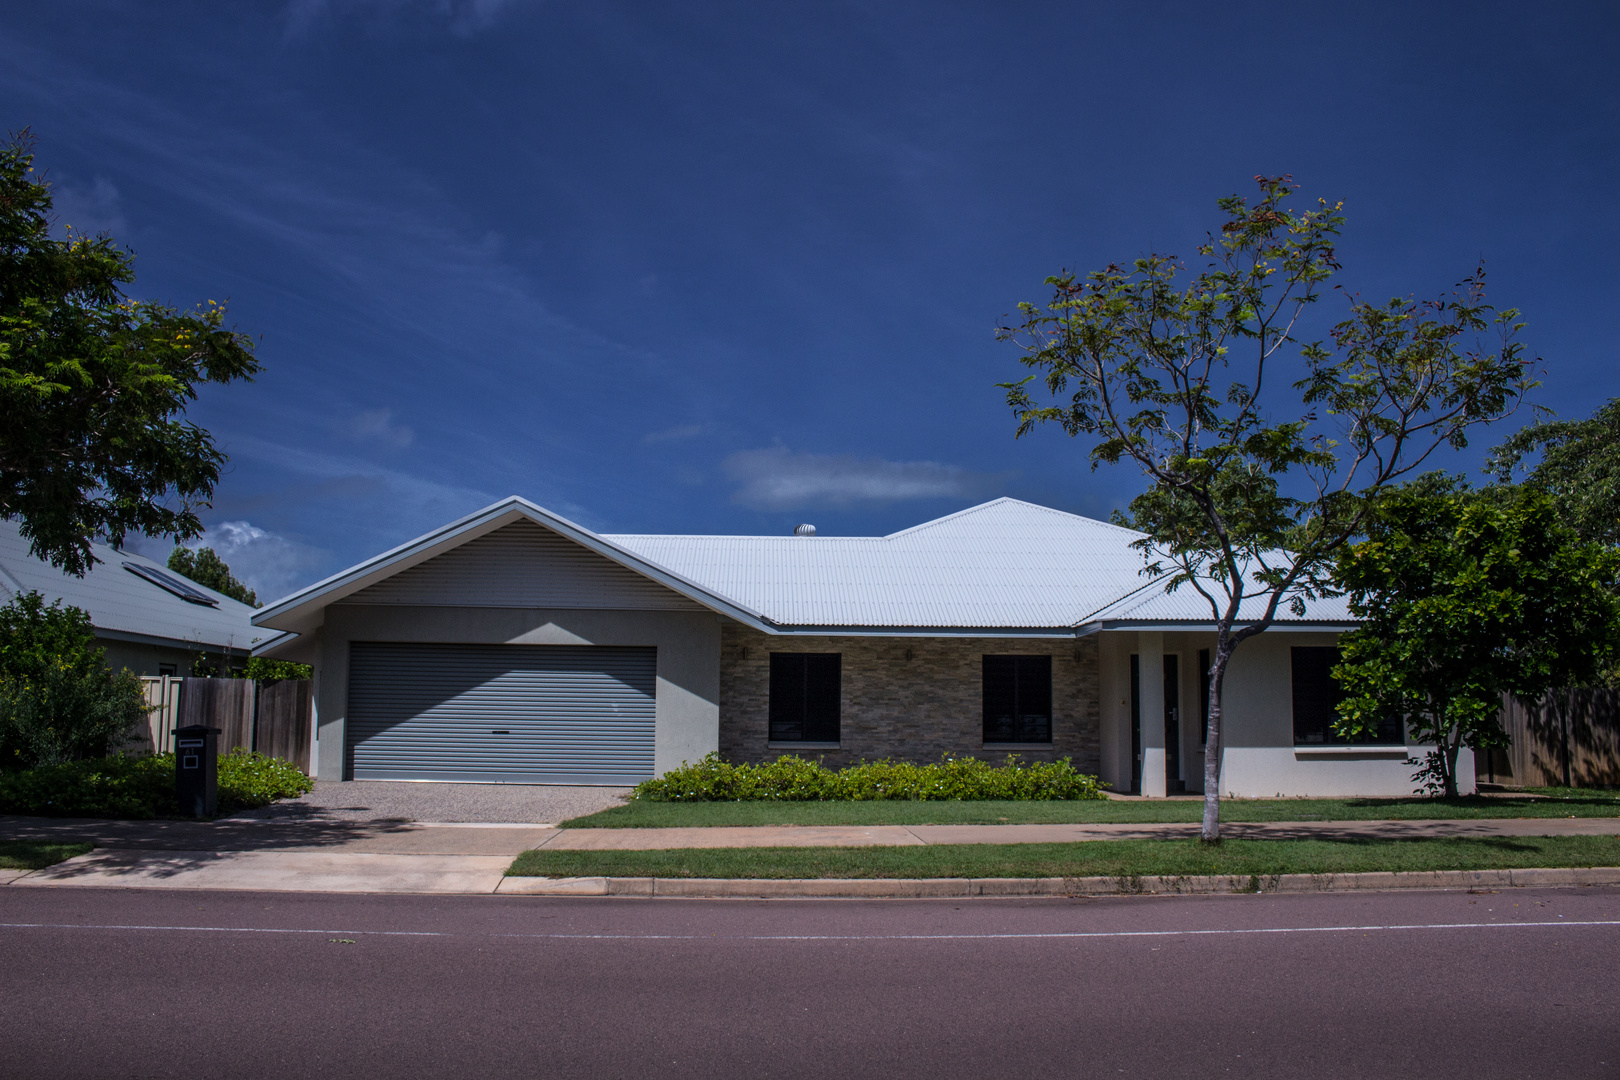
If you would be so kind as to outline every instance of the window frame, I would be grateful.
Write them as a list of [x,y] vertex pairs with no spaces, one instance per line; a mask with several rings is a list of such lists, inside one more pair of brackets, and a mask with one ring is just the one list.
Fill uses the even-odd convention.
[[[1053,745],[1053,710],[1054,702],[1052,660],[1051,654],[983,654],[981,668],[981,739],[984,748],[1018,748]],[[992,693],[1000,693],[1000,685],[993,684],[991,668],[1005,665],[1011,670],[1012,706],[1010,713],[997,707],[996,712],[1007,715],[1011,722],[1010,733],[999,724],[992,732]],[[1021,722],[1039,716],[1044,723],[1043,737],[1028,737]],[[1033,702],[1024,698],[1024,682],[1032,675]],[[1044,703],[1044,712],[1026,711],[1026,705],[1032,708]]]
[[[841,746],[842,653],[770,652],[768,661],[767,712],[767,746],[831,749]],[[797,687],[788,685],[796,680]]]
[[[1290,646],[1290,697],[1293,746],[1296,750],[1313,750],[1336,747],[1350,748],[1365,747],[1371,749],[1406,746],[1405,733],[1398,717],[1385,720],[1376,734],[1367,733],[1354,738],[1346,738],[1336,734],[1332,727],[1336,704],[1345,697],[1342,685],[1331,676],[1331,667],[1339,662],[1340,648],[1335,646]],[[1301,688],[1300,672],[1302,659],[1323,671],[1326,682],[1315,688]],[[1302,716],[1302,697],[1305,710],[1318,713],[1318,717]],[[1308,737],[1318,725],[1322,736],[1313,740]],[[1320,666],[1324,653],[1334,654],[1324,667]],[[1322,714],[1322,701],[1325,697],[1327,711]],[[1321,691],[1321,686],[1327,686],[1326,694]]]

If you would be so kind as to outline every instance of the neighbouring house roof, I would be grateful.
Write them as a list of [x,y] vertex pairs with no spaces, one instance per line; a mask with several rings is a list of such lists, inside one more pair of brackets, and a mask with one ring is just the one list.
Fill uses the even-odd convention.
[[[36,590],[47,602],[58,601],[87,612],[99,637],[200,650],[245,652],[282,635],[252,625],[253,608],[175,574],[159,562],[95,543],[91,549],[98,562],[79,579],[32,556],[16,522],[0,520],[0,604],[17,594]],[[188,601],[182,594],[188,591],[196,595]]]
[[[1005,497],[883,537],[652,535],[598,534],[514,496],[263,608],[253,619],[259,625],[304,634],[320,626],[325,606],[514,522],[532,520],[717,612],[774,634],[828,633],[1062,635],[1126,626],[1194,627],[1213,623],[1208,604],[1190,587],[1166,596],[1160,583],[1143,576],[1144,556],[1130,545],[1142,535],[1111,524]],[[1334,629],[1351,621],[1342,601],[1316,601],[1303,619],[1281,611],[1278,624]],[[1259,607],[1249,603],[1242,617],[1254,618]]]

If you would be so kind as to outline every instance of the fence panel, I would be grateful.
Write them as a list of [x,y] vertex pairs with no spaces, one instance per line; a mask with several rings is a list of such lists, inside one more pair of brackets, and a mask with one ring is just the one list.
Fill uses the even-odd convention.
[[1553,786],[1604,787],[1620,786],[1620,691],[1585,688],[1550,692],[1539,700],[1525,701],[1505,695],[1501,720],[1512,745],[1506,750],[1476,756],[1478,779],[1521,787]]
[[254,748],[261,753],[289,761],[305,772],[309,773],[313,714],[312,701],[313,680],[280,680],[259,685]]
[[148,713],[146,726],[133,731],[123,752],[139,755],[168,752],[173,749],[173,730],[177,723],[179,698],[182,678],[166,676],[142,676],[141,680]]
[[179,701],[180,726],[198,724],[220,728],[218,747],[221,756],[237,748],[252,750],[255,696],[255,682],[247,679],[201,678],[190,677],[183,680]]

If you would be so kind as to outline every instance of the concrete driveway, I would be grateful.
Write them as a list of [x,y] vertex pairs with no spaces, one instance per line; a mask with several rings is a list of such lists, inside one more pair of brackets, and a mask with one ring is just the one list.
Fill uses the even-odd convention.
[[382,781],[317,781],[312,794],[235,815],[231,819],[269,821],[309,821],[354,822],[386,820],[432,823],[506,823],[549,824],[619,805],[631,789],[621,787],[390,782]]

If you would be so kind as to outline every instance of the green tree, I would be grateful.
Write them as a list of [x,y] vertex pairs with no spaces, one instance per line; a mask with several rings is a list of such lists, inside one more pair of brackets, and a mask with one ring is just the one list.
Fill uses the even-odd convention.
[[55,602],[47,606],[38,592],[22,593],[0,609],[0,768],[27,768],[107,755],[110,746],[146,719],[147,711],[140,680],[127,670],[116,674],[108,669],[103,650],[97,646],[89,617],[84,611]]
[[17,519],[34,555],[79,576],[95,562],[89,543],[99,535],[118,547],[130,531],[185,540],[201,534],[197,509],[208,504],[225,458],[208,433],[183,417],[200,384],[248,380],[258,370],[250,339],[224,327],[225,308],[213,303],[185,313],[153,301],[128,299],[121,288],[133,281],[132,256],[106,236],[51,239],[51,187],[33,172],[32,138],[26,131],[0,146],[0,518]]
[[194,549],[175,547],[167,560],[167,567],[195,582],[253,607],[259,607],[255,592],[239,581],[231,574],[230,568],[211,548],[205,547]]
[[286,680],[299,680],[313,678],[313,671],[310,665],[289,661],[268,659],[261,657],[252,657],[248,661],[244,671],[244,677],[264,682]]
[[[1584,539],[1620,546],[1620,398],[1612,399],[1587,420],[1541,422],[1522,429],[1492,451],[1487,467],[1503,484],[1511,481],[1515,471],[1524,471],[1524,483],[1547,492],[1556,502],[1561,519]],[[1540,457],[1533,466],[1526,465],[1526,459],[1539,452]]]
[[1459,478],[1428,476],[1416,483],[1384,492],[1367,524],[1366,539],[1341,551],[1337,571],[1361,626],[1341,637],[1342,661],[1334,673],[1347,690],[1336,729],[1347,736],[1376,730],[1380,719],[1399,716],[1416,739],[1436,744],[1419,776],[1450,797],[1458,793],[1456,762],[1461,747],[1485,750],[1508,745],[1498,719],[1504,692],[1532,698],[1558,686],[1590,684],[1612,663],[1620,636],[1620,553],[1607,545],[1582,541],[1575,531],[1559,523],[1556,505],[1545,493],[1524,487],[1468,492]]
[[[1347,295],[1347,313],[1321,340],[1296,341],[1296,330],[1339,267],[1335,246],[1344,219],[1338,203],[1293,210],[1289,178],[1261,178],[1254,205],[1236,194],[1218,201],[1226,221],[1197,248],[1206,265],[1194,272],[1173,255],[1155,254],[1078,277],[1070,272],[1046,279],[1053,296],[1046,305],[1020,304],[1021,322],[999,328],[998,337],[1021,346],[1030,375],[1004,386],[1021,436],[1048,422],[1090,442],[1090,467],[1129,461],[1140,469],[1151,486],[1131,504],[1127,522],[1144,532],[1145,573],[1164,580],[1166,589],[1193,588],[1207,603],[1216,628],[1210,672],[1203,839],[1218,841],[1223,681],[1233,651],[1272,624],[1283,605],[1301,613],[1307,600],[1335,591],[1331,575],[1336,552],[1361,531],[1376,492],[1417,469],[1440,446],[1464,447],[1470,428],[1511,412],[1534,383],[1516,338],[1518,313],[1485,304],[1483,270],[1464,282],[1455,295],[1428,303],[1402,297],[1378,304]],[[1298,412],[1276,421],[1267,392],[1289,345],[1299,348]]]

